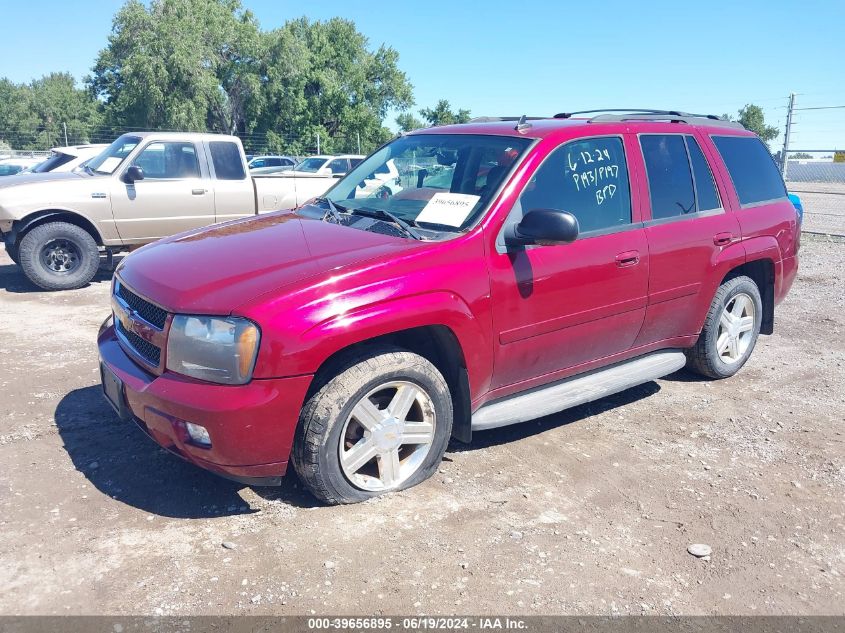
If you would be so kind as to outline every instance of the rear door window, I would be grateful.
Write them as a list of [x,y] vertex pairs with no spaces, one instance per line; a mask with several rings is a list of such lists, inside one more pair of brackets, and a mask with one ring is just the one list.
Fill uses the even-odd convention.
[[695,182],[697,205],[697,211],[705,211],[718,209],[722,207],[713,178],[712,173],[701,149],[694,137],[690,136],[685,136],[686,141]]
[[520,197],[520,203],[523,213],[536,209],[556,209],[572,213],[578,219],[580,233],[586,233],[623,227],[631,223],[630,191],[623,143],[620,137],[598,137],[571,142],[553,151],[534,174]]
[[651,203],[652,219],[661,219],[679,216],[696,212],[695,192],[684,137],[680,135],[640,135],[640,141],[647,173]]
[[713,136],[712,138],[727,168],[741,204],[746,205],[787,197],[785,186],[773,158],[761,140],[756,137],[734,136]]
[[246,178],[246,175],[238,146],[236,143],[223,141],[213,141],[209,143],[209,147],[215,172],[216,178],[220,180],[242,180]]

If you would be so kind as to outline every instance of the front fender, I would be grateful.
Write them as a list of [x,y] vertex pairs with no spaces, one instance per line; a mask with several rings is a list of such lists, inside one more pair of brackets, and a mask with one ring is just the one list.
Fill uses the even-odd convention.
[[272,332],[267,334],[270,340],[262,341],[262,347],[271,351],[263,360],[260,377],[314,374],[331,355],[353,345],[382,336],[425,326],[445,326],[455,335],[467,365],[472,396],[487,388],[492,370],[493,355],[490,333],[483,328],[466,302],[457,294],[447,291],[433,291],[380,301],[332,316],[308,328],[293,344],[288,340],[283,353],[272,353],[273,348],[281,351],[281,346],[274,344]]
[[9,240],[14,243],[31,227],[50,219],[68,221],[84,228],[94,237],[98,244],[103,244],[103,236],[94,222],[89,218],[75,210],[62,208],[52,208],[50,209],[31,213],[23,218],[14,220],[9,233]]

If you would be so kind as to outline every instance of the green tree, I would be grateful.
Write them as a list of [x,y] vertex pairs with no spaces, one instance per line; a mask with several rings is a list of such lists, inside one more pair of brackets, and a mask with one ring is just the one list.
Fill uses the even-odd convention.
[[456,112],[452,111],[451,106],[448,100],[439,100],[434,109],[426,108],[419,111],[422,117],[432,126],[446,125],[460,123],[467,123],[470,119],[470,111],[465,109],[461,109]]
[[0,137],[16,149],[43,149],[64,144],[66,125],[68,141],[72,144],[88,142],[101,121],[97,103],[87,91],[76,87],[73,77],[66,73],[53,73],[27,84],[15,84],[7,79],[0,79]]
[[391,133],[382,123],[390,109],[404,110],[413,105],[412,87],[405,74],[398,67],[398,53],[390,47],[381,46],[373,52],[366,37],[357,30],[353,22],[339,18],[315,23],[301,17],[265,35],[267,55],[264,67],[266,104],[259,128],[274,131],[286,151],[297,154],[313,151],[319,134],[323,151],[340,151],[357,150],[359,137],[364,152],[390,138]]
[[789,159],[791,160],[806,159],[811,159],[812,155],[808,153],[802,152],[795,152],[797,153],[792,153],[789,155]]
[[845,151],[838,151],[834,153],[833,160],[834,163],[845,163]]
[[739,111],[737,120],[747,129],[755,133],[766,143],[770,142],[778,136],[779,132],[778,127],[766,125],[762,108],[753,104],[748,104]]
[[99,53],[88,82],[93,93],[104,100],[107,122],[119,127],[142,127],[247,132],[250,122],[260,113],[260,63],[263,53],[259,27],[252,13],[242,8],[239,0],[153,0],[148,7],[139,0],[129,0],[115,16],[108,46]]
[[425,123],[417,118],[410,112],[405,112],[396,117],[395,121],[401,132],[409,132],[413,130],[425,127]]

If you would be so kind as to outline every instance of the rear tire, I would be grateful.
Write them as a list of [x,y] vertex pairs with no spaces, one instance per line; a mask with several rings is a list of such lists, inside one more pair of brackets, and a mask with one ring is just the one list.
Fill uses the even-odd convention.
[[317,498],[328,504],[346,504],[364,501],[387,492],[409,488],[429,478],[437,470],[450,439],[453,415],[451,397],[447,383],[435,366],[423,357],[398,348],[385,346],[349,357],[324,378],[324,383],[306,402],[301,412],[291,457],[293,465],[302,482]]
[[52,222],[35,227],[26,233],[20,241],[19,254],[19,262],[27,278],[36,285],[45,290],[64,290],[78,288],[86,285],[95,275],[99,267],[100,259],[97,243],[87,231],[75,225],[64,222]]
[[724,282],[717,291],[707,315],[701,334],[694,347],[686,351],[687,361],[687,368],[709,378],[720,379],[732,376],[746,363],[754,348],[760,332],[763,311],[760,292],[755,282],[747,276],[738,276]]

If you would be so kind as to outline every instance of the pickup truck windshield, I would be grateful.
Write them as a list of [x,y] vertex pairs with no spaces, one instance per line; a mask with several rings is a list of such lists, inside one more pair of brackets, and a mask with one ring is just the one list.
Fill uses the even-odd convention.
[[411,224],[442,231],[460,231],[470,226],[488,203],[510,169],[531,143],[530,139],[502,136],[455,134],[422,134],[402,137],[383,147],[350,172],[326,197],[348,211],[387,211]]
[[123,135],[117,139],[100,154],[88,162],[86,169],[94,173],[111,175],[117,169],[131,152],[141,141],[140,137],[128,135]]
[[311,173],[316,173],[326,162],[326,158],[306,158],[294,167],[293,171]]

